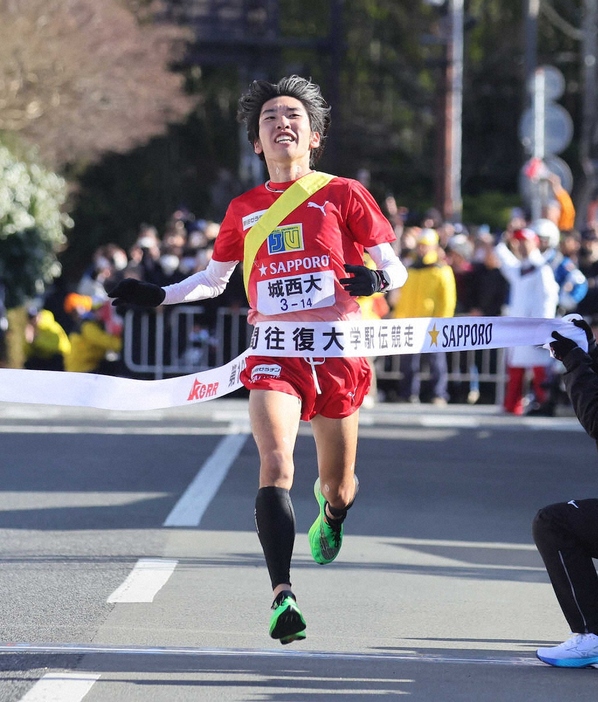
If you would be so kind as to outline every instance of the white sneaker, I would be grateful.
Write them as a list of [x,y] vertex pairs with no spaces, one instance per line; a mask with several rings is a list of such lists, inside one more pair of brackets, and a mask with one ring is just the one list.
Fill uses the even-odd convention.
[[470,404],[476,404],[480,398],[480,392],[477,390],[470,390],[467,397],[467,403]]
[[598,636],[594,634],[590,633],[588,634],[574,634],[566,641],[557,646],[546,648],[541,648],[536,651],[537,657],[542,661],[548,664],[559,667],[588,667],[598,663]]

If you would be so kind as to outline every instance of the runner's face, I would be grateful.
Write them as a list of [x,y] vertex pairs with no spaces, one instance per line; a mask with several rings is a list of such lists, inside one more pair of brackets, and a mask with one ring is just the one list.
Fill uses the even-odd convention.
[[291,164],[309,160],[310,150],[318,146],[320,142],[320,135],[311,131],[308,114],[300,100],[287,96],[280,96],[272,99],[263,104],[259,120],[259,137],[254,145],[254,149],[257,154],[263,153],[266,162],[279,162],[285,164]]

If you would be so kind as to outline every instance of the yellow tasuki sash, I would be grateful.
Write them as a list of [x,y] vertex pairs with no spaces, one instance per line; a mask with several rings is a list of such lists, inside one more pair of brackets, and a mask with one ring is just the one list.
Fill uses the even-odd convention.
[[320,172],[312,172],[294,182],[268,209],[246,235],[244,242],[243,276],[246,294],[249,301],[249,277],[257,252],[266,239],[287,216],[312,195],[329,183],[335,176]]

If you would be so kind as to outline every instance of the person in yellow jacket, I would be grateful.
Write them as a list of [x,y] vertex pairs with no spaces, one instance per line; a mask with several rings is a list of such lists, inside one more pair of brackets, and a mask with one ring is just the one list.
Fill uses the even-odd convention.
[[25,357],[25,368],[33,370],[49,370],[60,371],[64,370],[64,359],[69,355],[71,348],[70,341],[66,332],[60,324],[56,321],[53,313],[49,310],[32,308],[28,315],[28,322],[25,329],[24,351]]
[[[413,264],[409,267],[407,280],[400,290],[391,310],[390,317],[395,318],[429,317],[453,317],[456,306],[456,285],[453,270],[440,256],[439,238],[435,229],[423,228],[417,237],[416,254]],[[420,376],[421,354],[401,356],[401,370],[403,377],[399,385],[399,399],[416,403],[420,401],[421,380]],[[441,351],[425,354],[430,368],[432,388],[432,403],[442,406],[448,402],[448,371],[446,353]]]
[[101,318],[101,308],[94,307],[92,298],[72,293],[65,298],[65,310],[75,318],[75,328],[69,335],[71,346],[70,354],[65,358],[65,370],[72,372],[89,372],[112,375],[118,374],[119,365],[117,360],[122,348],[122,340],[120,336],[107,332]]

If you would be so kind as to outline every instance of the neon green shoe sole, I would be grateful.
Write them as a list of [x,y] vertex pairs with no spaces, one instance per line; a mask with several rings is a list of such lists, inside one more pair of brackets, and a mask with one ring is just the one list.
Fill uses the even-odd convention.
[[280,639],[280,643],[283,645],[286,645],[296,641],[304,640],[306,638],[306,634],[305,630],[303,630],[294,634]]
[[341,524],[339,529],[333,529],[324,518],[326,501],[320,490],[320,482],[319,478],[315,481],[314,488],[314,495],[320,507],[320,513],[310,528],[308,534],[311,553],[313,558],[316,563],[323,565],[330,563],[336,558],[341,549],[343,536],[343,526]]
[[285,645],[297,640],[305,639],[306,622],[293,597],[288,595],[275,607],[271,619],[269,633],[272,638],[280,640],[281,644]]

